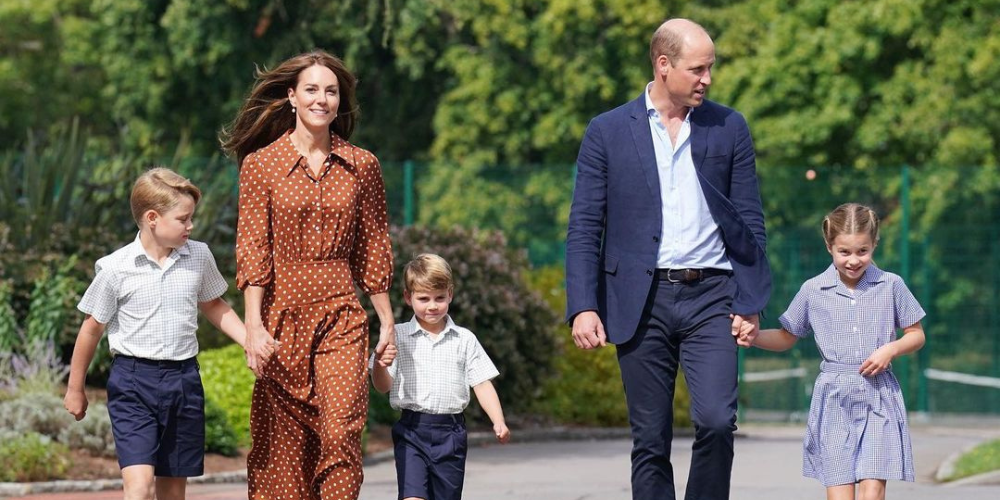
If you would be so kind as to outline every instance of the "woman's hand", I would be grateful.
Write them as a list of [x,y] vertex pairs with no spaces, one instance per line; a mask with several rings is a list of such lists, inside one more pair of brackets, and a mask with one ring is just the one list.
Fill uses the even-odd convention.
[[[385,360],[385,364],[382,366],[388,366],[393,361],[390,359],[386,359],[387,356],[395,357],[395,327],[394,323],[388,322],[380,324],[380,331],[379,340],[376,345],[375,350],[376,359]],[[386,353],[386,349],[390,346],[394,347],[393,348],[390,353]]]

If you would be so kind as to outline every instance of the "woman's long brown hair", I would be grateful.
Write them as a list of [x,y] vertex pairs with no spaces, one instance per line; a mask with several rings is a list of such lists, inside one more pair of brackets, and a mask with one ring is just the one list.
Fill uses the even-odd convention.
[[231,125],[221,131],[220,136],[223,151],[229,156],[235,156],[240,167],[247,155],[269,144],[286,132],[294,128],[296,119],[288,100],[288,89],[296,87],[300,73],[315,64],[329,68],[337,77],[341,101],[336,118],[330,125],[331,132],[346,140],[353,132],[360,114],[355,97],[356,78],[346,67],[340,59],[324,51],[316,50],[295,56],[283,62],[273,70],[256,71],[256,82]]

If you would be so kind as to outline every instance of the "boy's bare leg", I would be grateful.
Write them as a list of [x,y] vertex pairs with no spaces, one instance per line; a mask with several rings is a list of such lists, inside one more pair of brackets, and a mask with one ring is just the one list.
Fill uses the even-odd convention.
[[827,500],[855,500],[855,484],[845,484],[843,485],[831,486],[826,488],[827,496]]
[[154,500],[154,467],[151,465],[132,465],[121,469],[123,481],[124,500]]
[[886,481],[878,479],[865,479],[860,481],[858,491],[858,500],[885,500]]
[[156,477],[156,488],[157,500],[184,500],[185,497],[187,477]]

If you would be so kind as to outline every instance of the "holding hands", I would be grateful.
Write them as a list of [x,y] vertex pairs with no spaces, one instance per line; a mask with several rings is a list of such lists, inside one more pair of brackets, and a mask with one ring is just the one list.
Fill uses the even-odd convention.
[[262,324],[249,324],[246,329],[246,337],[244,348],[247,360],[247,365],[258,378],[263,376],[264,370],[271,357],[277,350],[280,346],[280,342],[274,339],[267,331]]
[[757,314],[745,316],[734,314],[729,315],[733,321],[732,328],[732,334],[736,340],[738,346],[748,348],[753,346],[754,341],[759,333],[759,317]]

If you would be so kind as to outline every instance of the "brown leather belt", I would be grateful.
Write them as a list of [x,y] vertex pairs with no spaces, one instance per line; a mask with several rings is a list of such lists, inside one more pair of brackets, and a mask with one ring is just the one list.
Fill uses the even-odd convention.
[[654,276],[657,280],[667,281],[673,283],[690,283],[697,282],[709,277],[725,275],[731,275],[733,271],[713,268],[699,269],[683,268],[685,269],[656,269]]

